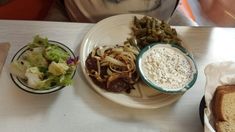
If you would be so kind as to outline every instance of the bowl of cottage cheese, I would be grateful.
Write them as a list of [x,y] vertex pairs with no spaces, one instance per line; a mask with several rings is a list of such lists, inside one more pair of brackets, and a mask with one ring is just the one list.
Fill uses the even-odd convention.
[[166,93],[182,93],[186,91],[192,87],[196,81],[198,72],[196,64],[191,54],[183,47],[178,45],[172,44],[166,44],[156,43],[145,47],[144,50],[143,48],[137,58],[137,68],[141,78],[147,85],[161,92]]

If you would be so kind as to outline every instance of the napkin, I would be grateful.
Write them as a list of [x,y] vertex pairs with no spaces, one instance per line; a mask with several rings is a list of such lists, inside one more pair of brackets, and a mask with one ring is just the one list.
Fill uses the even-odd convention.
[[206,66],[205,70],[204,71],[206,77],[205,96],[205,100],[207,108],[205,110],[205,117],[204,119],[205,127],[208,127],[204,129],[206,130],[208,129],[212,132],[215,132],[214,125],[214,119],[211,108],[211,103],[212,99],[217,87],[222,85],[235,84],[235,62],[227,61],[226,62],[222,62],[212,63]]
[[3,65],[4,65],[8,52],[9,48],[10,48],[10,44],[8,43],[0,43],[0,73],[1,73]]

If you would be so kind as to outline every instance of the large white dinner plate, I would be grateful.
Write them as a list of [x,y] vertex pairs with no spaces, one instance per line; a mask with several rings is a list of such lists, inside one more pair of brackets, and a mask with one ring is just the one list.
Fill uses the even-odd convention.
[[132,20],[134,16],[141,17],[143,15],[129,14],[122,14],[124,15],[119,15],[107,18],[103,20],[98,23],[93,27],[91,29],[86,35],[81,45],[80,54],[81,67],[85,77],[88,82],[92,87],[96,91],[103,96],[112,101],[122,105],[134,108],[151,109],[155,108],[159,108],[170,104],[176,101],[180,98],[182,94],[165,94],[158,92],[142,83],[138,83],[135,90],[132,90],[130,94],[120,93],[114,93],[105,91],[95,84],[93,82],[87,73],[85,63],[87,57],[92,50],[94,48],[98,46],[122,44],[129,36],[130,38]]
[[[148,15],[157,17],[162,20],[168,20],[174,11],[176,6],[178,2],[178,0],[163,0],[165,1],[159,0],[76,0],[73,2],[66,1],[66,3],[72,3],[74,7],[78,7],[77,8],[89,21],[94,22],[96,22],[102,19],[115,14],[130,13],[135,13]],[[74,13],[71,14],[76,14],[75,16],[77,16],[77,10],[76,9]]]

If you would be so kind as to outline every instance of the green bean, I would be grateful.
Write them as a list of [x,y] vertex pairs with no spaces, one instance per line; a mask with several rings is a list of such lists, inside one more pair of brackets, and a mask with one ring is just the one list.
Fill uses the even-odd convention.
[[[143,18],[139,19],[136,17],[134,17],[134,26],[132,27],[133,35],[134,35],[133,38],[136,38],[137,45],[141,48],[144,48],[145,46],[154,42],[161,42],[168,43],[181,44],[181,40],[177,37],[177,33],[175,29],[170,27],[171,26],[163,21],[157,20],[157,19],[145,16]],[[133,41],[132,42],[129,40],[131,44]]]

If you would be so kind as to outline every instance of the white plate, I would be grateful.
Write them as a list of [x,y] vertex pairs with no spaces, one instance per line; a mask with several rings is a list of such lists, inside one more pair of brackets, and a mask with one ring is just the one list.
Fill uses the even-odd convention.
[[94,83],[88,75],[86,71],[85,62],[87,57],[94,47],[95,48],[96,46],[111,45],[122,44],[129,36],[130,38],[131,29],[130,29],[132,21],[134,16],[141,17],[142,17],[142,15],[130,14],[126,14],[122,15],[119,15],[107,18],[101,21],[94,26],[86,35],[81,45],[80,54],[81,67],[85,77],[94,90],[95,90],[100,94],[110,100],[119,104],[130,107],[135,108],[148,109],[159,108],[170,104],[176,101],[180,98],[182,94],[165,94],[158,92],[142,83],[140,83],[136,85],[136,89],[131,91],[131,94],[117,93],[108,92],[102,89]]
[[[176,5],[178,2],[178,0],[75,0],[73,3],[80,11],[82,14],[92,22],[96,22],[103,19],[104,18],[111,16],[115,14],[132,13],[144,14],[146,15],[153,16],[157,17],[162,20],[168,20],[173,12],[174,12]],[[75,14],[78,12],[74,12]],[[69,2],[70,1],[66,2],[69,3]]]

